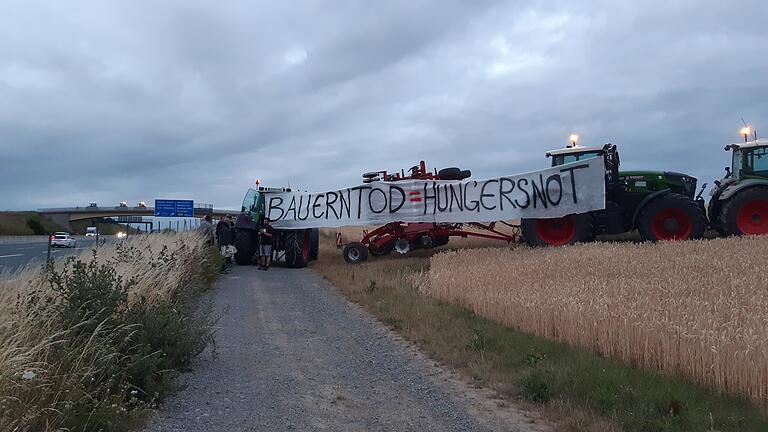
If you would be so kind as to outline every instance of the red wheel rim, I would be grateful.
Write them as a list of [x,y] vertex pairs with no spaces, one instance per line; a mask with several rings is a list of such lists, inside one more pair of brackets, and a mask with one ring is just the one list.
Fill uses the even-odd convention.
[[739,209],[736,219],[736,225],[743,234],[752,235],[759,235],[768,234],[768,200],[753,200],[748,202]]
[[691,218],[684,210],[675,208],[668,208],[660,211],[653,217],[651,229],[657,240],[680,240],[689,238],[693,228],[693,223]]
[[309,257],[310,242],[311,236],[309,231],[307,230],[304,234],[304,240],[302,246],[302,256],[305,262],[308,261]]
[[538,237],[546,244],[552,246],[558,246],[570,243],[574,238],[576,231],[576,224],[573,216],[567,216],[562,218],[544,219],[536,220],[535,229]]

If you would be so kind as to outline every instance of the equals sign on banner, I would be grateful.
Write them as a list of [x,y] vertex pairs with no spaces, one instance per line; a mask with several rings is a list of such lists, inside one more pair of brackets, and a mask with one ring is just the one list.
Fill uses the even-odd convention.
[[412,191],[410,192],[409,193],[409,198],[410,202],[421,202],[422,200],[420,191]]

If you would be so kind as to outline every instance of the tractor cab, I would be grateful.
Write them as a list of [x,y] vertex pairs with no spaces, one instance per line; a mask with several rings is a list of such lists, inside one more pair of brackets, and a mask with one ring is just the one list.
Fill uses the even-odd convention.
[[577,145],[575,142],[563,149],[553,150],[546,153],[546,157],[552,157],[551,166],[555,167],[566,164],[591,159],[597,157],[603,157],[606,169],[606,182],[608,190],[612,190],[625,187],[625,183],[622,179],[619,171],[620,159],[616,145],[608,143],[600,147],[590,147]]
[[264,203],[264,199],[263,195],[256,190],[251,188],[247,191],[242,204],[241,213],[254,213],[259,212],[260,209],[263,213]]
[[726,168],[726,178],[731,178],[738,180],[753,178],[764,179],[768,179],[768,139],[758,139],[742,143],[729,144],[724,147],[726,151],[732,150],[732,164],[730,168]]
[[708,208],[708,214],[711,225],[719,232],[724,235],[763,235],[768,234],[768,139],[760,139],[746,140],[748,134],[745,135],[745,142],[725,145],[725,151],[732,151],[731,160],[731,166],[726,168],[726,175],[720,180],[714,182],[716,186],[710,193],[711,197]]
[[236,224],[236,228],[246,228],[257,229],[265,215],[265,196],[270,193],[275,193],[290,192],[291,188],[279,188],[258,186],[257,189],[249,188],[244,198],[241,208],[241,214],[237,217]]
[[553,150],[546,153],[546,156],[552,158],[551,166],[554,167],[573,162],[589,159],[603,155],[606,151],[605,147],[590,147],[575,145],[574,146],[570,146],[563,149]]

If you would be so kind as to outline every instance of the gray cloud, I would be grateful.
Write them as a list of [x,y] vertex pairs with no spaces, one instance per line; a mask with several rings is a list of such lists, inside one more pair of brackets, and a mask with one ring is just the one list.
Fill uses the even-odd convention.
[[579,132],[586,143],[614,142],[620,146],[626,168],[658,168],[688,172],[711,182],[728,162],[721,145],[735,140],[741,116],[768,131],[767,38],[757,25],[768,20],[768,7],[761,1],[680,1],[652,4],[639,2],[437,1],[305,1],[288,4],[273,2],[8,2],[0,19],[0,208],[13,209],[178,197],[234,208],[257,176],[269,184],[321,189],[356,184],[362,171],[405,168],[422,158],[436,166],[462,165],[480,177],[532,170],[546,165],[544,151],[561,146],[570,132]]

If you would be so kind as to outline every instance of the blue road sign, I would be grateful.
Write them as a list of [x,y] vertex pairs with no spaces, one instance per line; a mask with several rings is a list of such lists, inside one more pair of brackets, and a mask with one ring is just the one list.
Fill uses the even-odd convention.
[[194,217],[194,204],[193,200],[169,200],[155,199],[155,217]]

